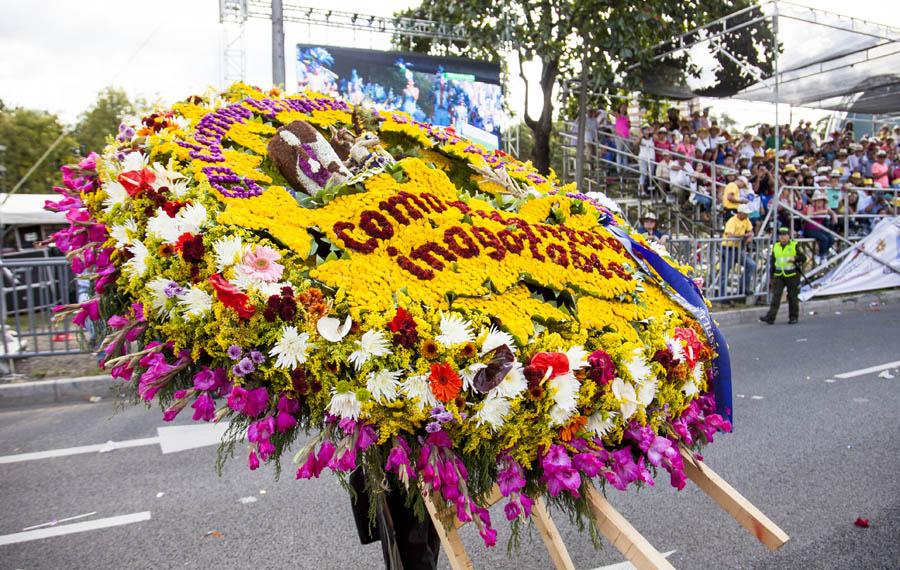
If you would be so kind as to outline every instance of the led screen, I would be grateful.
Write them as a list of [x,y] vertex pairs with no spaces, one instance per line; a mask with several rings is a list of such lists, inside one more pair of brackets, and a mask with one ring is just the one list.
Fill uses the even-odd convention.
[[500,126],[503,115],[499,65],[461,58],[436,57],[404,52],[390,52],[315,45],[297,44],[297,67],[298,87],[341,97],[354,104],[362,104],[385,110],[399,109],[412,115],[418,120],[444,126],[453,126],[460,131],[472,132],[474,127],[485,132],[495,145],[500,135]]

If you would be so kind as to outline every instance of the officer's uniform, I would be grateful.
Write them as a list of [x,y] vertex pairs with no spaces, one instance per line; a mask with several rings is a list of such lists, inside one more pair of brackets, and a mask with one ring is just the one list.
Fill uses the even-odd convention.
[[775,321],[780,305],[782,293],[786,287],[787,291],[789,314],[789,322],[796,323],[799,317],[799,299],[800,279],[798,268],[806,259],[804,255],[797,250],[797,242],[792,239],[787,245],[783,245],[779,242],[775,243],[770,260],[770,271],[772,286],[772,293],[770,308],[767,315],[762,319],[771,323]]

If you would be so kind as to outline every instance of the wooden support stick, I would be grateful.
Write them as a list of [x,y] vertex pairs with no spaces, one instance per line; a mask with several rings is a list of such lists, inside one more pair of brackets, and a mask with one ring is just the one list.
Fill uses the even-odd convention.
[[691,480],[770,550],[775,551],[785,544],[789,540],[789,536],[780,528],[704,463],[694,458],[691,452],[682,448],[681,451],[686,475]]
[[551,517],[544,501],[538,497],[533,507],[532,516],[533,520],[539,531],[553,563],[557,570],[575,570],[575,567],[559,532]]
[[674,570],[673,566],[646,540],[603,496],[599,491],[592,487],[588,490],[588,499],[592,508],[598,529],[638,570]]
[[474,566],[467,553],[455,526],[448,529],[445,528],[440,518],[438,510],[430,496],[423,495],[423,500],[438,534],[442,545],[448,557],[452,570],[474,570]]

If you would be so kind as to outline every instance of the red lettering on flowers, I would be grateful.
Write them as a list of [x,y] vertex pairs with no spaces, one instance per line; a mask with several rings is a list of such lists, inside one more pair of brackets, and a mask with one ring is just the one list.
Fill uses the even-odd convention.
[[[379,208],[384,211],[390,214],[398,223],[405,224],[410,223],[406,216],[408,216],[413,219],[420,219],[424,216],[420,210],[429,211],[427,207],[419,197],[405,192],[399,192],[398,194],[387,199],[379,203]],[[406,213],[404,214],[399,208],[402,204]]]
[[463,227],[457,226],[446,229],[444,236],[444,242],[452,252],[465,259],[474,257],[480,253],[480,251],[474,241],[467,235]]
[[354,229],[355,225],[349,222],[342,221],[334,224],[333,229],[337,237],[343,241],[346,247],[362,253],[370,253],[374,251],[377,246],[377,241],[374,237],[369,239],[364,242],[359,241],[350,236],[348,232]]
[[505,248],[514,254],[522,253],[521,252],[524,248],[524,238],[507,229],[503,229],[497,233],[497,236]]
[[360,216],[360,228],[370,237],[384,240],[391,239],[394,235],[394,229],[386,217],[382,214],[376,211],[370,210],[364,210]]
[[420,196],[431,208],[434,212],[441,213],[447,210],[447,206],[437,197],[430,193],[421,193]]
[[423,261],[435,270],[442,270],[445,264],[432,254],[439,254],[445,259],[450,262],[456,261],[457,257],[451,252],[434,242],[428,242],[416,248],[410,253],[410,257],[414,259]]
[[555,244],[551,244],[546,247],[546,252],[552,261],[557,264],[564,267],[568,267],[569,263],[568,257],[565,250],[562,246]]
[[493,259],[499,261],[505,258],[506,254],[506,250],[500,241],[489,229],[478,226],[472,226],[470,230],[481,245],[486,248],[493,248],[494,251],[488,251],[487,255]]

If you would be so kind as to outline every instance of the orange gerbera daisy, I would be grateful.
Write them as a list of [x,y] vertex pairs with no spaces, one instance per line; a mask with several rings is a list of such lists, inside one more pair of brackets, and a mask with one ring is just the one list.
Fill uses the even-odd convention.
[[562,440],[567,442],[572,440],[575,435],[584,428],[587,422],[587,418],[584,416],[576,416],[570,420],[570,422],[560,429],[560,437]]
[[433,394],[440,402],[447,403],[454,400],[461,391],[462,382],[460,377],[449,363],[433,363],[431,366],[431,373],[429,377],[430,386]]

